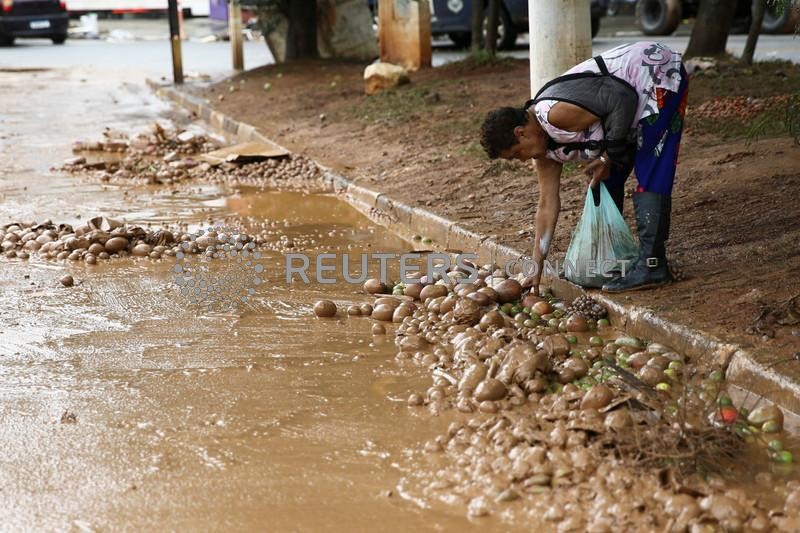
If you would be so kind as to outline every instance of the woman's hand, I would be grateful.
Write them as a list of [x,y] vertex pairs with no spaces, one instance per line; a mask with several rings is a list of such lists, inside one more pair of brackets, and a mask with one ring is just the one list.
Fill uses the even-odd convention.
[[608,179],[610,175],[610,163],[607,158],[605,161],[599,158],[590,162],[585,168],[584,173],[587,177],[587,184],[588,182],[593,189],[598,185],[600,181],[604,181]]

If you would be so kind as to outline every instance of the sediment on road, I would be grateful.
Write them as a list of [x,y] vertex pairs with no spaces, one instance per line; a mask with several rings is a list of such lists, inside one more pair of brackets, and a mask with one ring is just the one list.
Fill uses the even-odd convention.
[[[800,413],[800,368],[793,362],[800,343],[789,327],[764,332],[751,324],[755,315],[768,313],[800,289],[790,261],[798,252],[784,249],[787,236],[771,234],[760,247],[768,252],[751,265],[730,265],[738,277],[731,283],[730,274],[719,269],[707,273],[709,257],[724,262],[726,249],[734,260],[746,245],[728,236],[728,242],[702,242],[725,239],[726,226],[752,225],[752,221],[726,222],[719,213],[697,214],[707,205],[712,212],[729,199],[742,210],[742,197],[763,181],[766,161],[754,154],[757,149],[770,152],[772,178],[782,180],[743,202],[748,214],[762,210],[754,205],[758,200],[768,204],[790,184],[800,180],[796,170],[800,155],[789,139],[781,138],[745,147],[744,141],[728,141],[725,155],[720,157],[720,142],[703,132],[691,134],[705,123],[698,121],[685,140],[681,178],[696,190],[698,181],[708,182],[701,189],[675,195],[684,203],[694,198],[693,207],[676,209],[672,243],[689,278],[665,289],[615,297],[589,291],[608,308],[615,323],[628,333],[676,347],[687,355],[727,369],[727,379],[738,387],[773,400],[794,413]],[[499,226],[491,209],[497,209],[497,179],[508,183],[500,197],[514,204],[509,195],[526,196],[526,190],[536,189],[531,182],[521,186],[520,168],[506,168],[494,162],[475,167],[474,174],[484,175],[479,188],[466,176],[470,215],[464,215],[463,202],[449,207],[453,186],[440,199],[429,173],[422,172],[414,195],[397,192],[395,180],[380,181],[386,171],[371,179],[364,176],[374,165],[367,163],[365,168],[343,168],[339,161],[324,157],[328,151],[309,140],[308,131],[299,142],[295,123],[250,123],[240,120],[244,109],[255,110],[253,95],[238,87],[213,104],[196,94],[151,82],[151,87],[161,96],[178,104],[237,142],[254,141],[283,144],[312,158],[322,155],[317,161],[330,188],[368,216],[408,239],[415,235],[430,238],[439,248],[477,252],[483,260],[501,263],[525,257],[524,246],[531,236],[533,194],[525,200],[524,215]],[[565,177],[564,220],[556,237],[556,251],[565,249],[582,195],[581,177],[570,173]],[[772,222],[792,234],[799,230],[782,217],[797,219],[800,209],[792,199]],[[420,169],[419,157],[409,166],[390,141],[380,157],[406,170]],[[258,71],[244,74],[239,87],[256,85],[263,78],[286,79],[298,74]],[[552,280],[554,292],[566,299],[574,299],[583,289],[562,280]],[[744,183],[746,190],[727,191],[719,172],[759,183]],[[364,139],[337,141],[345,153],[363,145]],[[249,102],[249,108],[240,103],[238,115],[223,112],[236,97]],[[346,74],[339,84],[349,83],[344,99],[357,100],[362,97],[352,92],[353,83]],[[705,98],[697,106],[718,107],[702,85],[698,91]],[[510,73],[505,69],[500,77],[501,92],[507,95]],[[446,146],[446,158],[465,177],[464,164],[459,166]],[[455,177],[444,174],[441,180],[452,184]],[[688,244],[681,245],[682,233],[689,233]],[[314,119],[323,123],[329,119],[323,113]],[[766,279],[756,275],[773,267]],[[443,98],[439,92],[427,92],[439,101]],[[461,132],[462,137],[476,136],[475,132]],[[709,313],[709,305],[718,307],[718,313]],[[260,118],[264,111],[245,115]],[[411,151],[415,142],[404,140]],[[431,164],[441,172],[439,160]],[[475,83],[473,72],[465,74]],[[686,252],[686,246],[701,248]],[[697,260],[706,251],[706,261]],[[759,237],[751,234],[747,243]]]

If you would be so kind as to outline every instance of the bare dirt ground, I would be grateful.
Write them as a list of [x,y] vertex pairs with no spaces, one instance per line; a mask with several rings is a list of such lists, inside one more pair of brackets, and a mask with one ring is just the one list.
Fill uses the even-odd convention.
[[[529,164],[487,160],[478,143],[479,124],[488,111],[501,105],[520,105],[528,96],[528,62],[508,59],[491,65],[466,61],[412,74],[412,83],[371,97],[363,95],[362,63],[303,62],[259,68],[204,90],[202,94],[223,112],[254,125],[289,149],[313,158],[359,182],[412,205],[421,206],[523,250],[530,246],[537,195],[536,175]],[[667,318],[702,329],[727,340],[759,346],[786,360],[800,351],[800,328],[787,314],[790,298],[800,294],[800,206],[794,193],[800,186],[800,148],[784,126],[788,97],[800,88],[800,68],[789,63],[767,62],[748,68],[725,62],[711,74],[692,78],[687,123],[675,190],[669,255],[685,272],[685,279],[667,288],[621,296],[629,302],[649,307]],[[582,208],[585,186],[579,167],[567,168],[562,183],[563,208],[554,243],[555,257],[563,257]],[[624,214],[632,225],[632,208],[628,199]],[[753,124],[762,124],[760,137],[753,139]],[[629,179],[628,188],[633,191],[635,179]]]

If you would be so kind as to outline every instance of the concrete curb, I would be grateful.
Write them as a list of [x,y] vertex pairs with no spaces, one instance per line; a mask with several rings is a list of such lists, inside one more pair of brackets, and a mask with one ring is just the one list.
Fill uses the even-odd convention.
[[[552,280],[553,292],[565,299],[573,299],[586,291],[609,309],[610,317],[625,333],[667,345],[693,359],[704,359],[709,365],[725,367],[727,379],[738,387],[767,398],[788,410],[800,415],[800,384],[775,370],[772,365],[766,364],[752,352],[739,345],[725,342],[708,333],[666,320],[647,308],[623,304],[598,291],[587,291],[565,280]],[[424,235],[444,249],[477,253],[482,261],[502,264],[526,257],[522,252],[464,228],[454,222],[424,209],[407,205],[383,194],[362,186],[319,164],[323,171],[323,179],[333,191],[343,197],[352,207],[409,241],[413,235]],[[237,121],[215,110],[208,104],[171,86],[147,80],[148,84],[160,98],[171,101],[196,115],[216,130],[231,137],[237,142],[260,142],[280,146],[249,124]]]

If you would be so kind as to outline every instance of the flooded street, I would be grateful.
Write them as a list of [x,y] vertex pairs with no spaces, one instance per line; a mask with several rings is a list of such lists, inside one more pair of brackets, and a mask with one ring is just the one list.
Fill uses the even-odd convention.
[[[688,344],[678,335],[648,338],[654,331],[628,329],[626,314],[586,292],[568,297],[546,286],[537,294],[520,274],[497,264],[464,264],[388,285],[379,279],[374,254],[440,250],[445,245],[423,229],[407,243],[375,222],[393,220],[376,202],[369,219],[333,193],[321,193],[321,167],[301,154],[271,154],[267,160],[230,160],[213,149],[232,144],[156,98],[145,85],[147,55],[131,69],[110,64],[106,62],[63,68],[0,67],[4,97],[0,110],[0,527],[13,531],[199,530],[286,531],[615,531],[800,530],[800,477],[793,462],[800,448],[796,417],[770,401],[726,382],[726,360]],[[309,282],[285,280],[288,254],[307,254]],[[363,255],[370,255],[369,281],[346,282]],[[320,284],[316,258],[332,253],[325,276],[335,281]],[[388,279],[399,280],[399,261],[390,260]],[[202,300],[233,305],[201,306]],[[331,135],[337,143],[360,142]]]
[[[311,312],[311,303],[323,296],[341,304],[364,302],[360,286],[284,284],[282,254],[265,252],[266,280],[249,306],[233,314],[204,315],[179,296],[173,281],[173,260],[122,258],[98,265],[0,258],[0,487],[0,521],[11,530],[271,529],[291,530],[372,530],[377,522],[386,530],[465,528],[470,525],[460,513],[444,514],[423,510],[398,496],[396,486],[404,474],[406,449],[434,435],[443,426],[406,408],[409,389],[423,387],[426,375],[396,366],[394,344],[371,336],[368,319],[318,320]],[[2,84],[19,97],[3,103],[2,169],[0,219],[3,223],[46,219],[73,224],[100,214],[140,225],[184,222],[195,228],[213,218],[281,224],[274,236],[315,243],[320,251],[351,250],[377,246],[383,251],[401,251],[407,246],[332,196],[226,190],[198,183],[177,188],[127,187],[89,183],[47,170],[69,156],[73,139],[96,138],[104,127],[134,131],[170,117],[170,110],[141,86],[113,76],[95,77],[81,71],[0,72]],[[75,277],[76,287],[64,288],[58,281],[67,272]]]

